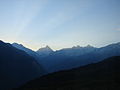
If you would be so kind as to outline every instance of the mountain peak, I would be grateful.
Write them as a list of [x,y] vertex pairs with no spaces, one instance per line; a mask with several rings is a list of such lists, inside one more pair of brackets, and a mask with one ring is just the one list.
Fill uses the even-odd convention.
[[1,39],[0,42],[0,43],[4,43]]
[[10,44],[5,42],[1,40],[0,41],[0,46],[4,45],[2,46],[6,45],[10,46]]
[[27,48],[25,47],[21,44],[16,43],[12,43],[12,46],[16,47],[16,48],[24,50],[22,49]]
[[54,51],[47,45],[44,47],[39,49],[38,51]]
[[19,44],[14,42],[14,43],[11,44],[13,45],[25,47],[21,44]]
[[71,47],[74,49],[86,48],[94,48],[94,47],[88,44],[87,46],[82,47],[78,45],[76,46]]
[[78,46],[74,46],[71,48],[81,48],[81,46],[77,45]]
[[51,49],[52,50],[47,44],[45,48],[47,49]]
[[94,47],[88,44],[86,47],[88,48],[92,48]]
[[43,56],[47,56],[54,52],[47,44],[46,47],[40,48],[40,49],[36,51],[39,55]]

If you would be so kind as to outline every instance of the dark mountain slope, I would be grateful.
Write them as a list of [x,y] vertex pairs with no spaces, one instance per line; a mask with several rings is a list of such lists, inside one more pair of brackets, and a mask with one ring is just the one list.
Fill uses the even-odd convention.
[[30,89],[30,88],[34,90],[120,90],[120,56],[115,56],[117,57],[112,57],[104,60],[101,62],[94,64],[92,64],[75,69],[73,69],[71,70],[58,72],[44,76],[38,79],[32,81],[23,86],[24,87],[18,88],[21,90],[26,89]]
[[0,90],[2,89],[4,90],[8,90],[12,88],[14,88],[18,86],[23,84],[24,83],[37,77],[40,77],[45,72],[43,68],[42,69],[41,65],[36,62],[34,58],[28,55],[28,54],[21,50],[17,49],[8,43],[3,43],[5,42],[0,41]]
[[12,43],[14,44],[10,44],[16,48],[24,51],[31,56],[35,58],[37,62],[41,64],[41,60],[42,62],[40,55],[34,51],[28,48],[27,48],[21,44],[16,43]]

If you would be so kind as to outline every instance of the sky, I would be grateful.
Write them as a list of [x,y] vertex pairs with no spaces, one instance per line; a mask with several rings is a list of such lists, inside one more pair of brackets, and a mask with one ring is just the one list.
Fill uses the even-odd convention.
[[89,44],[98,47],[104,46],[111,43],[120,42],[120,0],[0,0],[0,40],[11,43],[16,42],[22,44],[31,49],[36,50],[47,45],[49,45],[52,49],[57,50],[63,48],[67,48],[78,45],[83,46],[85,46]]

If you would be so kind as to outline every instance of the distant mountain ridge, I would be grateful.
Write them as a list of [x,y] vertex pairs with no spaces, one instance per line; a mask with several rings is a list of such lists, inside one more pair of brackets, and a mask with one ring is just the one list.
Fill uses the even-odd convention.
[[29,55],[35,57],[33,58],[39,59],[39,55],[34,51],[28,48],[27,48],[21,44],[16,43],[12,43],[12,47],[13,46],[18,49],[22,50],[29,54]]
[[99,48],[91,47],[92,46],[88,47],[77,47],[77,50],[76,48],[72,48],[64,49],[57,51],[47,57],[45,57],[43,62],[44,66],[45,68],[46,66],[47,71],[51,72],[55,72],[57,71],[69,69],[77,67],[82,66],[89,64],[98,62],[104,59],[114,56],[120,56],[120,43],[114,43],[116,44],[111,44],[104,47]]
[[[37,54],[38,58],[37,57],[38,62],[42,63],[43,67],[49,72],[54,72],[62,70],[69,69],[77,67],[82,66],[89,64],[98,62],[106,58],[108,58],[112,56],[119,56],[120,54],[120,42],[118,43],[111,44],[100,48],[97,48],[90,45],[88,45],[84,47],[78,46],[80,45],[76,46],[75,46],[71,48],[65,48],[60,50],[54,51],[48,46],[47,46],[43,48],[41,48],[35,52],[34,50],[34,53]],[[36,57],[36,55],[32,55],[35,57]]]

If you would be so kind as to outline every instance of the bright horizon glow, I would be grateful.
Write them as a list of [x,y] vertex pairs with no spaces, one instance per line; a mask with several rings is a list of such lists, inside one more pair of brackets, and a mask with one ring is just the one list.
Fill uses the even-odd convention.
[[[39,47],[33,47],[29,44],[26,44],[26,45],[22,43],[18,42],[13,42],[2,40],[3,41],[6,43],[14,44],[13,43],[21,44],[25,47],[34,51],[36,51],[40,49],[41,48],[43,48],[49,45],[37,46]],[[89,44],[84,45],[80,45],[79,46],[84,47],[88,46],[88,45],[98,48],[104,47],[111,44],[120,43],[120,42],[111,42],[113,43],[109,43],[104,45],[96,46]],[[56,48],[49,46],[51,49],[55,51],[58,50],[69,48],[71,48],[75,46],[77,46],[79,45],[74,45],[72,46],[66,47]]]
[[93,46],[98,47],[104,46],[113,43],[120,42],[120,0],[0,0],[0,39],[6,42],[14,43],[14,42],[22,44],[31,49],[36,50],[47,45],[51,47],[52,49],[57,50],[64,48],[68,48],[76,45],[85,46],[89,44]]

